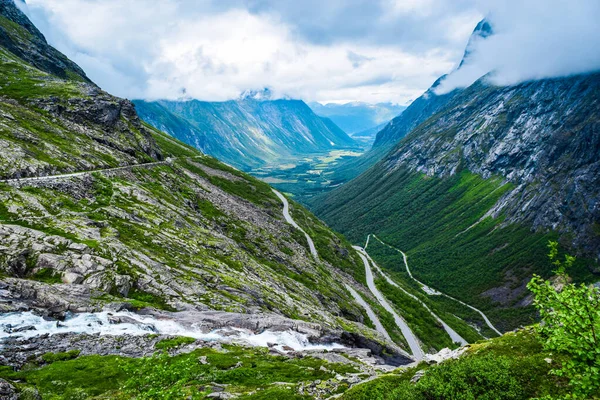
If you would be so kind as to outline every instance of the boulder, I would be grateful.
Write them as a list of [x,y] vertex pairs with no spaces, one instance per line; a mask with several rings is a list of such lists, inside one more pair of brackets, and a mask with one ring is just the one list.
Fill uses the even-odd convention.
[[77,273],[73,272],[65,272],[62,277],[62,281],[67,284],[79,284],[83,281],[84,277],[81,275]]
[[19,397],[15,388],[15,387],[5,380],[4,379],[0,379],[0,398],[4,400],[17,400]]

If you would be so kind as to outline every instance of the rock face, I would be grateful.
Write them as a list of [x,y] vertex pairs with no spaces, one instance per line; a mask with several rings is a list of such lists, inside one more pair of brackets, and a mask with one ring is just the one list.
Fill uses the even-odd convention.
[[[492,86],[485,76],[469,87],[438,96],[434,89],[413,104],[379,134],[374,148],[398,141],[374,166],[352,181],[314,200],[314,210],[332,226],[357,241],[372,232],[411,255],[413,272],[423,282],[494,314],[492,320],[504,329],[512,329],[528,322],[514,313],[527,314],[526,307],[532,303],[525,285],[534,273],[549,277],[553,271],[545,253],[548,240],[559,240],[563,251],[577,255],[579,260],[572,270],[574,275],[593,282],[600,256],[600,112],[600,72],[576,76],[532,81],[505,87]],[[491,30],[483,25],[476,30],[484,41]],[[465,54],[465,63],[469,62],[469,50]]]
[[572,243],[574,247],[600,258],[600,237],[597,230],[600,225],[600,116],[600,73],[566,78],[534,81],[508,87],[492,87],[481,80],[455,96],[440,113],[415,129],[386,157],[383,167],[390,170],[403,167],[433,176],[449,176],[464,168],[485,178],[501,176],[515,187],[506,193],[490,211],[491,216],[505,215],[508,222],[526,222],[536,229],[551,229],[573,235]]
[[145,121],[206,153],[244,170],[255,167],[259,167],[286,157],[296,157],[307,154],[326,152],[331,150],[357,147],[356,143],[344,132],[332,122],[320,118],[302,100],[272,100],[247,97],[235,101],[219,102],[204,102],[196,100],[184,101],[158,101],[154,102],[134,101],[138,112]]
[[[485,77],[465,89],[458,89],[446,94],[436,94],[436,89],[445,77],[440,78],[432,87],[379,133],[371,151],[361,158],[370,160],[364,167],[383,159],[382,169],[389,171],[405,168],[432,176],[448,176],[466,169],[483,177],[500,176],[515,187],[503,196],[489,214],[493,216],[506,215],[508,222],[527,222],[536,230],[549,229],[572,234],[572,245],[587,254],[600,258],[600,162],[597,156],[600,149],[600,73],[572,77],[532,81],[508,87],[496,87],[486,83]],[[480,22],[474,31],[459,68],[468,62],[473,41],[484,40],[494,33],[491,25],[485,20]]]
[[[485,77],[466,89],[458,89],[439,96],[435,91],[444,78],[440,78],[432,87],[379,133],[371,151],[364,156],[374,162],[384,158],[382,168],[389,171],[405,168],[432,176],[449,176],[465,168],[484,177],[501,176],[515,187],[503,196],[489,214],[493,216],[506,215],[508,222],[528,222],[535,230],[548,229],[573,234],[572,246],[600,259],[600,162],[597,156],[600,149],[600,73],[573,77],[533,81],[507,87],[495,87],[486,83]],[[474,41],[484,40],[494,33],[491,25],[483,19],[476,27],[470,40],[459,68],[469,61],[470,52]]]
[[48,44],[38,30],[16,6],[13,0],[1,0],[0,8],[0,102],[0,179],[45,175],[126,165],[161,160],[162,156],[153,138],[141,123],[131,102],[111,96],[89,81],[81,69]]
[[19,397],[15,387],[3,379],[0,379],[0,398],[7,400],[17,400]]

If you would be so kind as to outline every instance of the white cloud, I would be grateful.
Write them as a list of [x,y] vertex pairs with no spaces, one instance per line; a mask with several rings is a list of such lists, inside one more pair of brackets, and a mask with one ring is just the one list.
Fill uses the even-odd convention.
[[[178,98],[184,90],[188,96],[204,100],[224,100],[234,98],[244,91],[269,87],[276,96],[286,95],[310,100],[360,100],[370,102],[387,101],[405,103],[416,97],[440,75],[450,69],[461,51],[470,29],[480,16],[472,13],[469,21],[462,21],[470,28],[450,40],[460,42],[455,47],[444,50],[437,42],[415,51],[393,42],[382,43],[376,38],[357,41],[343,34],[325,42],[311,40],[306,26],[294,25],[286,11],[269,9],[251,10],[245,4],[232,1],[227,7],[209,1],[193,2],[183,0],[28,0],[32,18],[52,44],[82,66],[90,78],[111,93],[128,98]],[[331,22],[340,10],[347,10],[331,3]]]
[[461,68],[449,75],[438,89],[438,93],[445,93],[455,88],[468,86],[487,73],[491,72],[489,79],[495,85],[509,85],[528,80],[565,76],[600,70],[600,25],[598,21],[600,14],[600,2],[596,0],[578,0],[567,2],[559,0],[536,0],[520,1],[513,0],[500,6],[491,4],[489,18],[496,34],[474,44],[469,62]]
[[359,100],[369,102],[389,101],[403,104],[421,94],[439,76],[452,70],[458,64],[470,33],[479,19],[488,13],[497,34],[475,45],[470,62],[447,78],[441,87],[441,92],[468,85],[491,70],[494,84],[509,84],[525,80],[578,73],[600,68],[600,23],[600,0],[512,0],[500,2],[489,0],[306,0],[229,0],[225,2],[214,0],[28,0],[31,17],[52,43],[84,68],[92,79],[111,93],[128,98],[178,98],[184,90],[188,96],[204,100],[224,100],[237,97],[241,92],[269,87],[276,96],[289,96],[318,101]]

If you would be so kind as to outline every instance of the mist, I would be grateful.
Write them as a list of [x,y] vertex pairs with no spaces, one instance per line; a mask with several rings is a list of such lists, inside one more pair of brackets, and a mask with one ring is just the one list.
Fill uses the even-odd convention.
[[457,69],[448,76],[437,89],[437,93],[446,93],[456,88],[467,87],[487,73],[486,79],[492,84],[503,86],[516,84],[524,81],[567,76],[600,70],[600,2],[595,0],[580,0],[569,2],[557,0],[533,0],[529,1],[511,1],[496,5],[489,4],[490,9],[486,18],[492,25],[494,34],[486,39],[474,41],[469,58],[461,68]]

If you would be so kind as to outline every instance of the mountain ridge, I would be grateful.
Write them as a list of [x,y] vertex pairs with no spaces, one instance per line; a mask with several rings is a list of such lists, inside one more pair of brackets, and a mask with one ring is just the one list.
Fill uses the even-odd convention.
[[358,145],[344,132],[331,121],[324,121],[314,113],[303,101],[286,99],[266,100],[247,97],[242,99],[219,102],[206,102],[195,100],[182,102],[165,100],[153,102],[133,100],[142,118],[189,144],[244,170],[250,170],[278,160],[339,149],[354,148]]
[[[401,114],[395,117],[376,134],[372,147],[361,156],[341,164],[334,174],[332,179],[337,182],[346,182],[356,177],[382,159],[393,147],[400,140],[413,129],[443,108],[461,89],[457,88],[447,93],[436,93],[439,87],[449,74],[445,74],[437,79],[426,91],[403,110]],[[493,34],[493,29],[488,20],[483,19],[475,27],[470,37],[458,68],[459,69],[469,60],[473,43],[479,40],[484,40]]]

